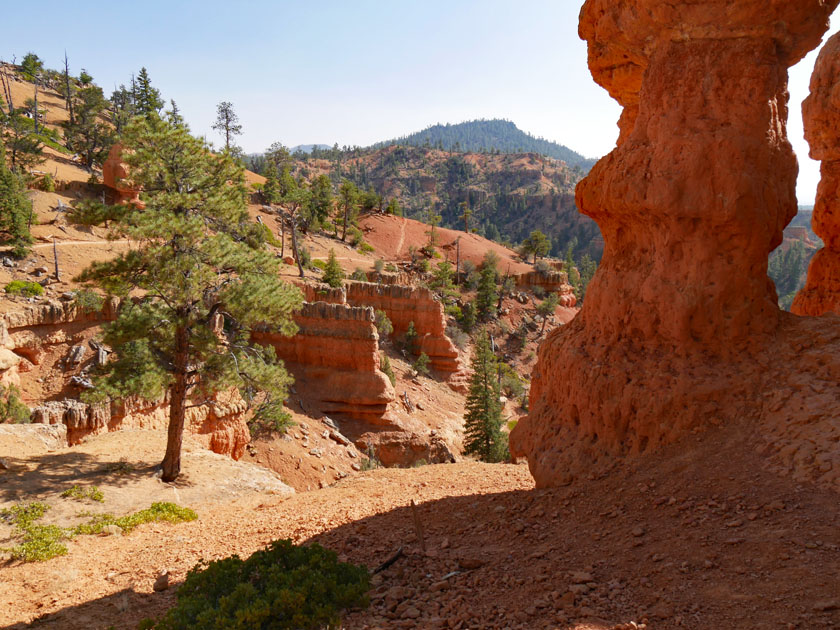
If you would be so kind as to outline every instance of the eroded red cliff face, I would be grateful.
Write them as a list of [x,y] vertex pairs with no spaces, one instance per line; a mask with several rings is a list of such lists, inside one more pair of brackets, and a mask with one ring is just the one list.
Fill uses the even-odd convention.
[[320,400],[320,412],[341,415],[378,425],[389,424],[388,405],[395,400],[394,390],[387,376],[380,371],[380,358],[373,309],[352,307],[342,304],[317,303],[304,303],[300,312],[293,317],[300,330],[292,338],[269,332],[254,332],[254,340],[274,347],[278,356],[296,376],[297,387],[311,389]]
[[[840,393],[832,378],[840,373],[840,333],[830,328],[804,330],[777,309],[775,291],[766,273],[768,253],[782,241],[782,230],[796,212],[796,161],[786,137],[787,69],[818,44],[838,0],[699,0],[664,3],[654,0],[588,0],[581,11],[580,34],[589,44],[589,65],[594,78],[624,107],[617,149],[601,160],[576,190],[578,208],[598,222],[605,241],[605,252],[580,314],[568,325],[553,332],[542,345],[532,381],[530,414],[511,434],[511,451],[527,457],[538,486],[557,485],[578,474],[612,466],[617,456],[645,452],[715,423],[761,421],[776,438],[767,452],[781,465],[797,466],[816,477],[819,452],[803,453],[809,432],[826,437],[839,410],[828,399]],[[805,413],[797,405],[809,380],[826,391]],[[805,337],[823,361],[819,368],[797,358]],[[805,427],[792,443],[781,418]],[[782,388],[786,393],[768,410],[765,399]]]
[[429,358],[431,367],[444,375],[445,379],[456,387],[461,388],[464,381],[465,369],[456,346],[446,335],[446,320],[443,306],[429,289],[395,285],[385,285],[361,282],[347,282],[346,287],[346,299],[349,304],[372,307],[385,312],[392,323],[395,336],[403,335],[412,321],[418,334],[418,354],[423,351]]
[[138,205],[143,205],[139,200],[139,191],[129,187],[125,180],[129,177],[126,165],[122,158],[123,146],[118,143],[112,147],[106,160],[103,164],[103,184],[113,193],[115,203],[134,203]]
[[824,248],[816,254],[810,265],[806,285],[796,297],[791,310],[796,314],[816,316],[829,312],[840,314],[840,35],[835,35],[825,44],[817,60],[811,80],[810,95],[803,103],[802,111],[806,138],[810,145],[810,157],[822,161],[821,170],[822,177],[818,188],[812,223],[814,231],[824,241]]

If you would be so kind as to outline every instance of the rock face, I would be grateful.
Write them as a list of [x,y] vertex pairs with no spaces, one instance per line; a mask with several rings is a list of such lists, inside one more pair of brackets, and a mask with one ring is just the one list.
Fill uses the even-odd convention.
[[412,321],[418,334],[418,354],[425,352],[433,369],[443,373],[446,380],[460,388],[465,370],[458,351],[454,344],[446,335],[446,321],[443,306],[429,289],[395,285],[383,285],[361,282],[347,282],[346,287],[346,299],[349,304],[361,306],[369,306],[385,312],[393,324],[393,336],[399,336],[404,334]]
[[[820,449],[838,448],[829,442],[804,453],[806,437],[840,434],[837,424],[840,364],[839,326],[805,330],[778,309],[774,287],[767,277],[767,256],[782,240],[782,230],[795,214],[796,161],[786,137],[787,69],[818,44],[838,0],[697,0],[663,3],[656,0],[587,0],[581,12],[580,33],[589,45],[589,66],[594,78],[624,107],[617,148],[598,163],[576,189],[577,207],[598,222],[605,241],[605,252],[580,314],[568,325],[553,332],[541,346],[532,382],[530,415],[518,423],[511,436],[511,452],[527,457],[538,486],[562,484],[571,476],[613,466],[618,456],[642,453],[714,424],[761,420],[777,438],[768,453],[814,477]],[[803,412],[799,395],[809,381],[825,392]],[[820,368],[797,357],[804,340],[820,354]],[[786,383],[791,386],[769,411],[763,399]],[[781,417],[803,426],[795,442],[790,442]]]
[[378,334],[374,325],[374,313],[372,308],[355,308],[344,304],[304,303],[300,312],[293,317],[300,330],[292,338],[270,332],[255,332],[254,341],[273,346],[277,354],[295,375],[299,387],[310,387],[320,397],[320,412],[341,415],[375,424],[389,424],[388,404],[395,400],[394,390],[387,376],[379,370]]
[[825,45],[820,53],[811,79],[810,94],[803,104],[803,117],[806,139],[810,145],[810,157],[822,161],[821,170],[822,177],[818,189],[812,222],[814,231],[825,243],[824,248],[816,254],[810,265],[806,285],[795,298],[791,311],[798,314],[815,316],[830,312],[840,314],[840,35],[834,35]]
[[[20,372],[33,369],[39,364],[42,353],[46,346],[57,344],[67,344],[80,323],[94,325],[115,319],[119,306],[118,299],[107,299],[100,311],[85,311],[70,301],[47,300],[3,315],[0,319],[0,383],[20,385]],[[166,400],[152,402],[136,400],[113,401],[109,404],[91,405],[72,399],[46,401],[32,410],[32,421],[38,424],[66,426],[66,441],[70,444],[77,444],[90,435],[126,428],[151,428],[164,430],[168,423],[168,404]],[[237,459],[243,454],[250,437],[245,417],[245,403],[235,396],[219,395],[214,406],[205,405],[189,409],[187,413],[186,430],[214,452],[231,456]],[[67,356],[68,368],[88,357],[94,357],[105,350],[96,344],[100,353],[88,352],[84,345],[73,346]]]
[[536,287],[540,287],[547,293],[557,293],[559,298],[559,305],[568,308],[576,306],[576,298],[574,294],[574,288],[568,283],[568,273],[554,270],[545,272],[537,270],[533,270],[525,273],[516,275],[515,280],[517,287],[522,288],[526,288],[532,290]]
[[111,190],[114,195],[116,203],[131,203],[140,204],[139,197],[139,191],[128,187],[124,182],[128,175],[126,165],[122,160],[122,155],[123,147],[119,144],[115,144],[111,149],[107,158],[103,165],[103,182],[106,187]]

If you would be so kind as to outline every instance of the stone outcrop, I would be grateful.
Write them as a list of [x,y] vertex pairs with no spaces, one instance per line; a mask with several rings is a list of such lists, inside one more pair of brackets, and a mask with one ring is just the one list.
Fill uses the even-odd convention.
[[[20,385],[20,373],[40,364],[41,355],[48,345],[69,344],[71,336],[65,331],[78,329],[79,325],[95,326],[116,319],[120,301],[112,297],[104,301],[101,311],[86,311],[71,300],[46,300],[0,315],[0,383]],[[165,429],[168,423],[168,401],[123,400],[99,405],[90,405],[74,399],[48,401],[33,408],[32,422],[49,425],[65,424],[68,444],[77,444],[87,436],[123,428],[146,428]],[[245,404],[238,396],[218,395],[215,404],[190,408],[187,413],[186,431],[214,452],[240,458],[250,438],[245,416]],[[67,354],[67,367],[72,368],[78,365],[77,357],[97,359],[105,350],[98,344],[94,344],[98,350],[90,353],[85,345],[74,345]]]
[[395,400],[394,390],[387,376],[380,371],[380,358],[373,309],[321,302],[305,303],[294,319],[299,328],[297,335],[288,337],[272,332],[260,331],[253,334],[254,341],[274,347],[277,355],[295,375],[298,387],[311,389],[319,398],[320,412],[332,415],[341,415],[380,425],[389,423],[388,405]]
[[819,43],[838,0],[698,0],[663,3],[656,0],[587,0],[581,12],[580,33],[589,45],[589,66],[594,78],[623,106],[617,149],[599,161],[575,191],[579,209],[597,221],[605,241],[604,255],[580,314],[568,325],[552,332],[541,346],[532,381],[530,414],[513,429],[510,442],[513,454],[527,457],[538,486],[550,486],[615,465],[616,457],[643,453],[715,424],[758,421],[769,438],[768,456],[779,465],[831,484],[840,483],[840,471],[821,478],[821,457],[839,446],[840,321],[799,320],[778,310],[775,291],[767,273],[767,254],[782,242],[782,230],[796,212],[796,161],[786,137],[788,69]]
[[332,304],[346,304],[346,291],[344,287],[333,287],[323,283],[315,284],[304,282],[294,282],[300,288],[303,293],[305,301],[313,303],[318,302],[324,302]]
[[[89,404],[76,400],[48,401],[34,408],[32,412],[32,423],[66,426],[67,444],[76,445],[89,436],[122,429],[139,428],[165,431],[168,425],[169,411],[168,396],[156,402],[133,398],[98,404]],[[205,447],[217,453],[239,459],[244,453],[250,438],[248,426],[244,419],[247,405],[234,391],[217,395],[213,404],[190,407],[186,412],[185,431]]]
[[131,188],[127,185],[128,171],[125,163],[122,159],[123,146],[118,143],[112,147],[106,160],[103,164],[103,183],[113,194],[115,203],[133,203],[137,205],[142,205],[139,199],[139,191]]
[[445,379],[457,387],[461,387],[465,370],[458,351],[454,344],[446,335],[446,320],[443,306],[429,289],[395,285],[384,285],[361,282],[347,282],[346,287],[346,298],[349,305],[368,306],[385,312],[393,325],[393,336],[404,335],[412,321],[418,334],[417,354],[424,353],[429,357],[431,367],[444,375]]
[[804,102],[802,108],[805,136],[810,145],[810,157],[821,162],[821,180],[818,188],[812,223],[814,231],[824,241],[824,248],[817,252],[810,265],[806,284],[796,297],[792,306],[792,312],[802,315],[821,315],[828,312],[840,314],[840,35],[834,35],[824,46],[817,60],[811,80],[810,95]]
[[551,270],[547,271],[534,270],[514,276],[517,288],[526,289],[533,291],[535,287],[539,287],[547,293],[557,293],[559,300],[559,305],[565,307],[574,307],[577,302],[574,292],[574,288],[568,283],[568,274],[564,271]]

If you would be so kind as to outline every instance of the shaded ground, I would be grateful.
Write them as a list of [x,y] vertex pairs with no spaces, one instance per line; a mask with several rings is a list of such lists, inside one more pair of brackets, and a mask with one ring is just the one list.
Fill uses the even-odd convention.
[[[645,457],[605,477],[554,490],[534,490],[526,466],[467,463],[362,473],[323,490],[282,498],[244,498],[232,503],[195,505],[200,520],[177,525],[145,525],[126,537],[81,537],[72,543],[68,557],[34,565],[14,565],[0,569],[0,609],[8,611],[10,628],[45,614],[32,628],[131,628],[141,618],[162,613],[174,600],[174,591],[153,595],[151,585],[159,569],[171,567],[178,582],[199,559],[251,553],[273,539],[287,537],[299,542],[316,540],[350,560],[378,566],[402,545],[405,556],[377,577],[371,608],[346,617],[345,628],[611,628],[634,622],[656,628],[828,628],[840,626],[840,590],[835,575],[840,562],[839,504],[837,495],[767,473],[759,456],[742,448],[748,427],[704,434],[656,456]],[[428,552],[421,553],[408,503],[417,500]]]

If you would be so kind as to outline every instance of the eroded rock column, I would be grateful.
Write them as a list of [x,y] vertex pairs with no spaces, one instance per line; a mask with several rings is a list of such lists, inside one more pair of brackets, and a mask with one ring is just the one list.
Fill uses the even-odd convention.
[[576,190],[578,208],[598,222],[605,241],[604,255],[580,315],[568,326],[553,333],[542,345],[533,377],[530,414],[511,434],[511,451],[527,457],[538,486],[554,485],[589,469],[609,466],[616,456],[643,452],[672,441],[709,422],[717,424],[759,415],[765,349],[781,322],[774,288],[767,276],[767,255],[782,242],[782,230],[796,213],[796,160],[786,136],[787,104],[787,69],[818,44],[838,0],[700,0],[664,3],[659,0],[588,0],[581,11],[580,34],[588,43],[592,76],[624,107],[617,149],[601,160]]
[[796,296],[791,311],[800,315],[818,316],[831,311],[840,315],[840,34],[832,37],[825,45],[820,53],[811,79],[810,94],[803,104],[803,118],[806,138],[810,146],[810,157],[821,162],[821,180],[818,188],[812,223],[813,229],[824,242],[824,248],[817,253],[810,265],[806,285]]

